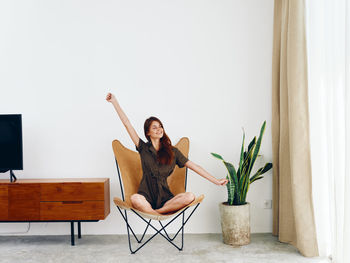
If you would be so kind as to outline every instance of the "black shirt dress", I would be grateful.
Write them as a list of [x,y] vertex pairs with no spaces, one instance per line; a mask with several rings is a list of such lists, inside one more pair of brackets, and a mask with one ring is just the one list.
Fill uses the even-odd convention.
[[185,163],[189,160],[175,147],[173,146],[174,158],[171,164],[162,164],[158,163],[157,158],[157,153],[151,142],[146,143],[140,139],[139,144],[136,148],[140,155],[143,173],[143,176],[137,193],[143,195],[146,199],[151,205],[153,209],[157,209],[162,207],[167,201],[174,197],[169,188],[167,181],[167,177],[171,175],[176,165],[177,165],[181,168],[185,166]]

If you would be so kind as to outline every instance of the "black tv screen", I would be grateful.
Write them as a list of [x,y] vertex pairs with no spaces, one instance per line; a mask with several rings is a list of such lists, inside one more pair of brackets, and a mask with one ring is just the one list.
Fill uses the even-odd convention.
[[23,170],[23,162],[22,139],[22,118],[20,114],[12,114],[10,115],[0,114],[0,172],[4,172],[10,170]]

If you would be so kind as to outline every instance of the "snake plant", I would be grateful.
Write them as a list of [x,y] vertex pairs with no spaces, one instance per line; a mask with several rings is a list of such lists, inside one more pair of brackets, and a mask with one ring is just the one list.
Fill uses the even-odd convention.
[[211,153],[214,157],[222,161],[228,171],[227,179],[228,179],[227,187],[228,195],[228,205],[242,205],[246,204],[246,199],[247,193],[249,189],[250,184],[258,180],[263,178],[262,174],[266,173],[268,171],[272,168],[272,163],[267,163],[262,167],[256,171],[256,173],[252,176],[250,176],[253,167],[256,160],[258,156],[264,131],[265,131],[266,122],[265,120],[260,130],[260,134],[257,141],[255,136],[249,144],[247,150],[244,149],[245,135],[243,130],[243,139],[241,149],[240,160],[238,166],[236,170],[233,164],[225,161],[220,155],[215,153]]

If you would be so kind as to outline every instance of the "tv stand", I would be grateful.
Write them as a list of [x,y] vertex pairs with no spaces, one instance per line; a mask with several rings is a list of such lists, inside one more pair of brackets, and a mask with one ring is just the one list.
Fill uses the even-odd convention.
[[0,222],[14,223],[25,222],[70,222],[71,236],[71,244],[75,246],[74,237],[74,222],[78,222],[78,238],[81,238],[81,226],[80,222],[96,222],[100,220],[104,220],[110,212],[110,203],[109,178],[67,178],[65,179],[20,179],[13,182],[4,179],[0,180]]
[[10,182],[16,182],[17,180],[16,176],[14,175],[13,170],[10,170]]
[[11,184],[12,182],[16,182],[17,180],[16,176],[14,175],[13,170],[9,169],[11,170],[7,169],[2,169],[1,168],[0,173],[7,173],[5,172],[10,171],[10,180]]

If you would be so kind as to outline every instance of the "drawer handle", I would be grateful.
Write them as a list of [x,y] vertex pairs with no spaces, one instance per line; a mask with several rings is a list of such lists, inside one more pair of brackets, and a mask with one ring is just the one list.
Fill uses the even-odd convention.
[[62,204],[79,204],[83,203],[83,201],[62,201]]

